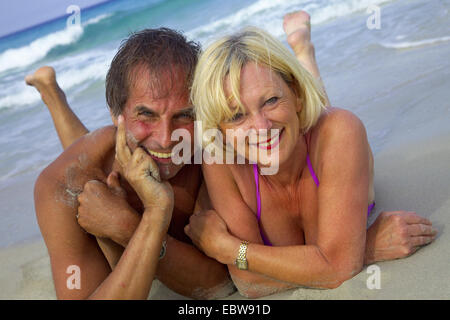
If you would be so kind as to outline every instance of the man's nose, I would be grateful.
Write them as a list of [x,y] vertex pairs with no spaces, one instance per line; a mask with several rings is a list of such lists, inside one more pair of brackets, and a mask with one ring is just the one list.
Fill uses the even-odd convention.
[[169,150],[172,144],[171,138],[172,130],[172,126],[170,122],[171,121],[161,121],[160,125],[157,130],[158,130],[157,135],[157,141],[161,148],[167,151]]

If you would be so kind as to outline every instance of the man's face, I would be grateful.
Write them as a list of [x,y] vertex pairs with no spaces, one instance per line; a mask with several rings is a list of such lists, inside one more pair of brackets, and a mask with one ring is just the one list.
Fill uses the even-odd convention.
[[123,113],[127,135],[127,142],[132,152],[138,147],[142,147],[153,159],[159,167],[161,179],[167,180],[175,176],[184,164],[175,165],[172,161],[171,156],[172,148],[180,141],[171,141],[172,132],[177,129],[187,129],[192,138],[194,132],[193,109],[190,104],[189,92],[186,88],[184,81],[185,77],[182,71],[175,71],[172,79],[167,79],[173,83],[168,93],[160,97],[152,92],[149,87],[149,73],[143,67],[137,67],[134,71],[137,76],[130,87],[128,99],[124,108]]

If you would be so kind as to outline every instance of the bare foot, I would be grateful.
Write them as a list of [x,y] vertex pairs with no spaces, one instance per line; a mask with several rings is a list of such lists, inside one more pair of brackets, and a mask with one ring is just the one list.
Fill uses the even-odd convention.
[[283,25],[284,30],[287,36],[287,41],[293,50],[299,60],[305,59],[314,58],[314,47],[311,41],[311,31],[310,16],[307,12],[303,11],[297,11],[295,12],[289,13],[284,16]]
[[55,70],[49,66],[43,66],[37,70],[32,74],[26,76],[25,81],[27,85],[35,87],[39,92],[43,101],[47,106],[51,112],[57,106],[63,104],[67,104],[66,97],[64,93],[57,83]]
[[57,86],[55,70],[53,68],[48,66],[44,66],[35,71],[34,73],[26,76],[25,79],[26,84],[30,86],[34,86],[39,92],[45,91],[46,88],[51,87]]
[[25,81],[27,85],[35,87],[39,92],[44,103],[47,107],[53,120],[54,124],[62,145],[65,150],[70,145],[78,138],[89,132],[77,116],[73,112],[67,102],[65,94],[56,81],[56,76],[55,71],[52,67],[44,66],[35,71],[34,73],[26,76]]

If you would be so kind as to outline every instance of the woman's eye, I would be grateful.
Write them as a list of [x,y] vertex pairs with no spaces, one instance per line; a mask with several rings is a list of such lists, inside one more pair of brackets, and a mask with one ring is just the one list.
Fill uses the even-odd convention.
[[269,99],[265,102],[265,104],[269,104],[270,105],[275,104],[278,100],[280,98],[276,97],[273,97]]
[[243,115],[244,117],[243,113],[237,112],[239,113],[237,113],[228,121],[231,122],[235,122],[242,119]]

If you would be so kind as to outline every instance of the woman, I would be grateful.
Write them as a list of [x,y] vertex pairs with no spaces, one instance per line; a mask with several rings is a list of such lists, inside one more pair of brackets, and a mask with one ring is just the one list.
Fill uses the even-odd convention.
[[[197,67],[192,90],[192,97],[197,120],[202,122],[203,130],[218,128],[223,135],[231,133],[231,144],[236,150],[237,140],[245,141],[244,148],[237,150],[235,154],[257,164],[203,164],[203,171],[213,210],[193,215],[185,230],[195,244],[209,256],[228,266],[232,278],[240,293],[248,297],[259,297],[284,289],[297,286],[324,288],[335,288],[361,271],[365,261],[366,231],[367,218],[374,206],[373,173],[373,159],[363,123],[351,112],[329,106],[320,83],[311,76],[282,44],[264,31],[254,28],[248,28],[240,33],[225,37],[212,44],[201,56]],[[279,168],[276,174],[261,176],[261,171],[268,166],[267,157]],[[250,132],[259,132],[267,131],[268,135],[253,141]],[[426,245],[431,239],[415,237],[414,246]]]

